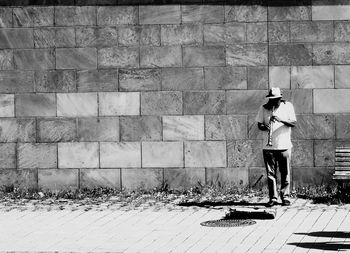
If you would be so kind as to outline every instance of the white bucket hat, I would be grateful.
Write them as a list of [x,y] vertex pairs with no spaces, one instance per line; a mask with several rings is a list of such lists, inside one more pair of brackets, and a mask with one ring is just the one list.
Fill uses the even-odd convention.
[[269,91],[268,95],[266,97],[270,99],[277,98],[281,98],[282,96],[282,94],[280,88],[276,87],[272,87]]

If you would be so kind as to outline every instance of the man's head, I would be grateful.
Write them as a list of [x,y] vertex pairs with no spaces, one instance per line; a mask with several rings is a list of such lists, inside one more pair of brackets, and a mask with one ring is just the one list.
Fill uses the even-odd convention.
[[267,96],[265,96],[269,99],[269,103],[273,105],[278,105],[280,102],[282,98],[282,94],[280,88],[276,87],[271,87]]

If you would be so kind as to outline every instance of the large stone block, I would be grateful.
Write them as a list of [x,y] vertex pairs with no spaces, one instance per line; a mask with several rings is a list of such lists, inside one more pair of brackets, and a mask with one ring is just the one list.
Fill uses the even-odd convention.
[[36,49],[32,50],[20,50],[14,51],[14,64],[16,69],[31,70],[37,70],[54,69],[55,67],[55,63],[54,50],[50,49]]
[[244,23],[226,23],[225,26],[225,32],[224,37],[226,45],[227,44],[231,44],[242,43],[246,42],[246,24]]
[[78,71],[77,74],[77,89],[79,92],[110,91],[117,91],[118,89],[118,70],[84,70],[82,71]]
[[293,178],[292,180],[294,189],[303,188],[307,187],[308,186],[314,186],[328,185],[333,182],[332,177],[333,172],[334,174],[334,169],[329,167],[293,167],[293,172],[292,174]]
[[246,139],[248,135],[247,132],[248,129],[247,124],[247,116],[225,115],[205,115],[206,136],[206,140],[223,140],[242,139]]
[[264,135],[267,134],[267,131],[262,131],[258,129],[257,123],[255,119],[256,119],[256,115],[249,115],[248,118],[248,138],[254,140],[262,140],[264,139]]
[[13,9],[11,8],[4,7],[0,8],[0,27],[2,28],[11,27],[13,26],[13,22],[12,13]]
[[76,140],[76,126],[75,119],[69,119],[54,118],[50,119],[37,119],[37,142],[67,142]]
[[342,114],[343,115],[336,115],[336,139],[350,139],[350,115],[346,115]]
[[40,27],[49,26],[53,26],[54,24],[54,7],[52,6],[42,6],[38,7],[38,6],[32,8],[33,22],[34,27]]
[[145,168],[139,169],[133,169],[129,168],[131,169],[123,169],[121,170],[122,180],[122,188],[125,189],[129,190],[148,189],[148,190],[156,188],[161,186],[163,182],[163,169],[159,168],[151,168],[143,169]]
[[96,12],[96,7],[92,6],[58,6],[56,7],[55,8],[55,25],[58,26],[79,26],[96,25],[96,19],[97,21]]
[[202,68],[163,68],[161,74],[161,82],[162,90],[192,90],[203,89],[204,85],[204,74]]
[[129,70],[125,70],[121,69],[123,70],[119,70],[119,90],[124,91],[135,91],[156,90],[160,90],[161,86],[161,74],[159,69],[143,69]]
[[181,12],[180,5],[165,5],[153,6],[149,5],[151,6],[140,6],[139,9],[139,20],[140,24],[179,24],[181,21]]
[[184,167],[184,157],[183,142],[142,142],[142,167]]
[[170,189],[176,189],[180,190],[187,189],[201,185],[205,185],[205,168],[167,168],[165,169],[164,170],[164,182],[168,187]]
[[268,67],[263,66],[260,66],[256,67],[248,67],[248,89],[251,90],[267,90],[268,88]]
[[314,166],[314,160],[313,141],[311,140],[293,140],[293,146],[292,151],[291,162],[292,166],[299,167],[310,167]]
[[132,26],[134,27],[120,27],[118,31],[118,45],[121,46],[139,46],[140,38],[140,33],[141,31],[139,27]]
[[266,96],[266,91],[259,90],[255,90],[237,91],[231,90],[233,91],[227,91],[226,95],[227,103],[227,114],[255,114],[257,113],[260,106],[265,102]]
[[162,115],[167,114],[171,115],[182,114],[183,110],[183,103],[182,92],[178,91],[161,91],[157,92],[141,92],[141,115]]
[[102,116],[107,116],[128,115],[140,115],[140,92],[100,92],[99,95],[99,114]]
[[0,119],[0,142],[35,142],[35,136],[36,132],[35,127],[35,119],[17,119],[9,118],[7,119]]
[[204,43],[207,44],[224,44],[225,42],[225,25],[221,24],[205,24],[203,28]]
[[344,42],[349,42],[350,40],[350,22],[348,21],[338,21],[334,23],[334,39],[335,41]]
[[82,117],[97,116],[98,111],[97,98],[97,93],[57,93],[57,116],[72,117]]
[[268,20],[271,21],[292,21],[307,20],[311,20],[312,15],[311,14],[311,6],[299,5],[301,6],[296,6],[290,5],[292,6],[269,6],[268,9]]
[[291,41],[296,42],[330,42],[334,40],[334,31],[333,22],[331,21],[306,21],[304,22],[291,22],[290,25],[290,31]]
[[255,4],[257,5],[248,5],[250,4],[242,5],[238,4],[235,4],[231,5],[225,5],[225,21],[228,22],[236,21],[241,22],[262,22],[267,21],[267,7],[263,5]]
[[158,140],[162,140],[162,127],[161,118],[157,116],[132,116],[128,117],[120,117],[120,131],[121,141],[139,141]]
[[35,91],[38,92],[75,92],[76,90],[76,74],[74,70],[60,70],[58,71],[54,70],[52,71],[37,71],[34,73]]
[[284,89],[290,89],[291,85],[291,71],[290,67],[286,66],[272,66],[274,67],[269,67],[269,87],[278,87]]
[[227,167],[226,150],[226,141],[185,141],[185,167]]
[[273,43],[276,42],[289,42],[290,40],[290,23],[288,22],[269,22],[268,32],[269,42]]
[[203,47],[184,47],[183,50],[183,62],[184,66],[188,67],[207,66],[225,66],[225,48],[222,46],[207,46]]
[[77,46],[80,47],[104,47],[117,46],[118,44],[118,29],[115,27],[77,27],[76,30],[76,38]]
[[313,90],[313,97],[314,113],[349,113],[350,111],[350,106],[349,102],[350,90],[348,89],[316,89],[318,90]]
[[56,191],[63,190],[74,190],[78,188],[79,186],[79,170],[77,169],[42,169],[38,170],[38,185],[39,189],[44,190]]
[[141,167],[141,142],[105,142],[100,144],[100,158],[101,168],[116,168]]
[[79,143],[58,143],[58,168],[99,168],[99,144],[96,142],[81,142]]
[[18,8],[13,8],[13,23],[14,27],[33,27],[33,8],[29,7],[20,7]]
[[15,115],[14,111],[15,107],[14,102],[14,95],[12,94],[0,94],[0,117],[14,117]]
[[313,60],[314,64],[324,65],[335,64],[349,64],[350,62],[350,44],[346,43],[325,43],[323,44],[317,44],[313,45]]
[[310,89],[294,89],[292,90],[285,90],[283,93],[284,99],[291,102],[294,106],[295,113],[298,114],[311,114],[313,109],[313,99],[312,90]]
[[120,169],[81,169],[80,172],[80,188],[85,189],[85,188],[89,189],[100,188],[100,187],[105,188],[120,189],[121,187],[121,180],[120,173],[121,175]]
[[34,90],[34,73],[31,71],[0,71],[0,92],[5,93],[16,93],[33,92]]
[[16,144],[14,143],[4,143],[0,144],[0,168],[2,169],[6,168],[11,169],[15,169],[16,167]]
[[199,116],[163,116],[163,140],[204,140],[204,116]]
[[267,46],[266,44],[256,43],[254,44],[243,44],[231,45],[227,46],[226,51],[226,60],[228,65],[237,66],[254,66],[267,65],[268,60],[267,53],[268,53]]
[[233,67],[230,66],[226,67],[209,67],[204,69],[205,81],[205,89],[210,89],[208,90],[215,89],[213,90],[222,89],[247,89],[247,69],[244,67]]
[[314,158],[315,166],[334,166],[335,162],[335,152],[334,152],[336,144],[334,140],[315,140],[314,143]]
[[343,1],[344,4],[338,4],[340,5],[334,4],[326,4],[314,5],[312,8],[312,20],[349,20],[350,18],[350,7],[346,1]]
[[245,187],[249,184],[248,177],[248,169],[243,167],[238,167],[234,168],[206,168],[206,173],[207,183],[209,184],[223,186],[229,187],[232,186],[241,187]]
[[269,64],[272,65],[312,65],[312,46],[308,44],[273,44],[269,46]]
[[297,67],[292,67],[291,72],[291,88],[299,88],[306,89],[311,88],[309,89],[316,88],[334,88],[334,66],[299,66]]
[[183,95],[184,114],[226,114],[226,108],[225,91],[185,91]]
[[17,28],[19,29],[0,29],[0,48],[4,49],[7,48],[34,48],[33,31],[33,29]]
[[18,94],[15,98],[15,102],[16,116],[56,116],[56,101],[55,94]]
[[119,119],[116,117],[103,117],[99,118],[79,118],[77,122],[78,138],[79,141],[119,141]]
[[34,42],[35,48],[39,48],[60,47],[75,47],[75,32],[74,28],[37,28],[35,29],[34,30]]
[[267,180],[266,168],[264,167],[252,167],[248,168],[245,169],[248,169],[248,174],[249,186],[250,188],[266,192],[268,191]]
[[92,48],[59,48],[61,49],[56,49],[56,68],[59,69],[96,69],[97,67],[97,54],[96,49]]
[[264,166],[263,160],[262,149],[265,144],[263,144],[262,140],[234,140],[230,141],[227,141],[227,149],[228,163],[228,167],[243,167],[247,168],[249,167]]
[[161,30],[161,41],[162,45],[193,45],[203,44],[203,37],[202,26],[197,24],[187,24],[183,25],[162,25]]
[[140,45],[143,46],[160,46],[161,42],[161,26],[159,25],[143,25],[142,27],[141,25],[140,41]]
[[335,66],[335,88],[338,89],[346,88],[350,88],[350,81],[349,83],[350,77],[350,66],[346,66],[346,65],[344,66]]
[[335,135],[335,121],[334,116],[328,115],[298,115],[296,128],[293,128],[292,135],[292,139],[333,139]]
[[164,47],[141,47],[140,52],[140,63],[141,67],[157,68],[162,67],[181,67],[182,65],[182,56],[181,47],[177,46],[168,46]]
[[57,168],[57,144],[37,143],[20,143],[18,146],[18,155],[17,162],[18,168]]
[[265,22],[261,22],[263,23],[248,23],[247,26],[247,42],[250,43],[266,42],[267,40],[267,23]]
[[25,190],[37,190],[37,175],[36,170],[30,169],[23,169],[19,170],[9,169],[3,169],[1,170],[0,171],[0,186],[7,186],[19,188]]
[[138,67],[139,65],[139,49],[135,47],[136,48],[122,47],[111,47],[107,48],[103,48],[99,50],[98,51],[98,68],[117,68]]
[[222,5],[183,5],[182,8],[182,22],[185,23],[199,22],[208,23],[223,23],[224,21],[224,6]]
[[138,7],[136,6],[100,6],[97,10],[97,24],[100,26],[112,26],[130,24],[137,24],[138,20]]
[[0,50],[0,70],[10,70],[14,69],[13,52],[14,51],[8,50]]

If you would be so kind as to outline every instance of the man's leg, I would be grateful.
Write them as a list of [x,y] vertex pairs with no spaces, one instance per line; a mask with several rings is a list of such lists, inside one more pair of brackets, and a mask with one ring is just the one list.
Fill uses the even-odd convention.
[[285,204],[288,204],[290,192],[290,169],[291,153],[291,149],[287,149],[289,150],[282,151],[278,157],[279,171],[280,169],[281,177],[281,186],[280,195],[283,203],[286,202]]
[[276,157],[276,152],[269,150],[263,150],[263,155],[266,169],[267,173],[267,179],[269,194],[270,201],[277,201],[278,196],[277,189],[276,181],[277,181],[276,175],[277,163]]

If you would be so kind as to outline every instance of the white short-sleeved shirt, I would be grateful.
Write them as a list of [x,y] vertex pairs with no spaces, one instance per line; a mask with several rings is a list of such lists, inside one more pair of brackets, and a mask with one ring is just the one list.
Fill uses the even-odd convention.
[[[275,122],[271,123],[272,135],[272,146],[267,146],[268,140],[268,134],[267,130],[265,135],[264,133],[264,149],[282,150],[292,148],[291,135],[291,128],[280,122]],[[288,121],[296,121],[295,111],[293,106],[290,102],[282,101],[277,109],[273,113],[273,115],[278,116],[281,120]],[[268,126],[271,114],[271,110],[268,110],[262,105],[259,109],[258,113],[256,117],[256,122],[267,124]]]

